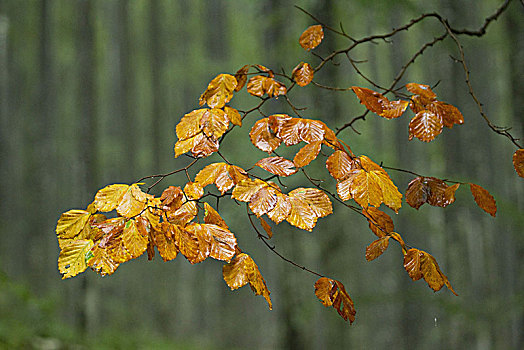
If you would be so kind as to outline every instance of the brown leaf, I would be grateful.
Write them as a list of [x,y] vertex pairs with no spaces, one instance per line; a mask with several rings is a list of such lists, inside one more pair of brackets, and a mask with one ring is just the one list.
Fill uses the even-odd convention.
[[293,162],[282,157],[269,157],[259,160],[254,166],[258,166],[267,171],[275,175],[282,176],[286,177],[296,173],[298,169],[294,169],[295,165]]
[[411,140],[415,137],[422,141],[427,142],[431,141],[442,132],[443,124],[441,115],[437,115],[432,112],[428,110],[424,110],[417,113],[411,120],[409,124],[409,140]]
[[218,141],[212,137],[208,137],[204,134],[198,134],[195,138],[195,142],[193,147],[191,150],[193,155],[198,158],[202,157],[206,157],[214,152],[218,151],[219,146]]
[[198,209],[195,201],[187,201],[178,209],[174,212],[169,212],[168,215],[169,222],[183,227],[193,219],[198,213]]
[[160,198],[163,206],[169,208],[169,210],[174,211],[181,207],[184,198],[182,189],[178,186],[170,186],[164,190]]
[[353,86],[352,89],[359,99],[361,103],[365,105],[367,109],[387,119],[391,119],[400,117],[404,112],[409,104],[409,102],[401,100],[393,101],[389,101],[386,97],[379,93],[369,89],[355,86]]
[[404,257],[404,267],[407,272],[411,278],[415,281],[420,279],[423,275],[420,269],[421,263],[421,256],[422,254],[420,250],[413,248],[408,250]]
[[252,144],[259,149],[265,152],[270,153],[274,151],[280,144],[281,140],[272,133],[269,127],[269,118],[263,118],[255,123],[249,134]]
[[366,248],[366,252],[365,256],[367,261],[371,261],[375,259],[381,255],[387,248],[389,244],[389,242],[390,236],[383,236],[385,237],[381,237],[374,241]]
[[272,230],[269,224],[261,217],[259,217],[259,218],[261,225],[269,238],[272,238],[273,235]]
[[479,207],[489,214],[494,217],[496,216],[497,209],[495,200],[491,194],[481,186],[471,183],[470,184],[470,189],[475,201]]
[[319,298],[323,305],[327,307],[332,306],[336,309],[340,316],[345,320],[350,322],[350,325],[355,319],[356,311],[352,300],[346,291],[344,286],[341,282],[324,277],[322,277],[315,282],[315,295]]
[[519,176],[524,178],[524,149],[517,149],[513,155],[513,163],[515,170]]
[[287,89],[284,84],[272,78],[258,75],[249,79],[247,85],[247,89],[250,94],[256,96],[261,97],[267,93],[269,97],[274,97],[278,98],[278,96],[287,94]]
[[309,51],[313,49],[319,45],[323,39],[324,35],[323,30],[321,25],[314,25],[307,28],[301,35],[299,39],[299,43],[305,50]]
[[286,87],[283,83],[276,80],[272,78],[266,78],[266,79],[263,83],[263,87],[268,96],[278,98],[278,96],[287,94],[287,89]]
[[378,209],[373,207],[368,207],[366,208],[362,208],[362,212],[366,217],[369,223],[369,227],[374,234],[379,237],[383,237],[387,234],[391,233],[394,229],[394,225],[392,220],[390,216]]
[[436,99],[436,95],[431,89],[428,85],[419,84],[415,83],[409,83],[407,84],[406,85],[406,89],[416,95],[418,95],[425,99],[429,101]]
[[227,74],[220,74],[212,80],[209,84],[207,88],[202,94],[199,101],[200,106],[204,105],[206,102],[209,107],[214,108],[221,108],[233,98],[233,92],[237,86],[237,81],[235,77],[231,75]]
[[291,146],[297,144],[302,141],[301,134],[304,125],[303,121],[299,118],[293,118],[287,115],[283,114],[274,114],[269,117],[269,124],[271,128],[275,135],[284,142],[286,146]]
[[452,128],[454,124],[463,124],[464,120],[462,113],[458,109],[452,105],[439,101],[435,101],[426,106],[428,110],[441,117],[444,127]]
[[266,300],[270,309],[272,309],[272,305],[270,297],[270,292],[267,287],[265,281],[260,272],[257,265],[250,256],[244,253],[240,253],[228,264],[223,266],[223,277],[228,286],[233,290],[237,289],[249,283],[252,290],[256,295],[262,295]]
[[312,80],[314,75],[314,71],[312,67],[307,63],[302,62],[299,64],[293,69],[292,73],[292,77],[295,82],[300,86],[305,86],[309,84]]
[[235,79],[237,80],[237,85],[235,89],[235,91],[240,91],[245,84],[246,84],[247,78],[247,74],[249,70],[250,66],[251,65],[245,65],[237,71],[235,75]]
[[320,152],[322,144],[322,141],[315,141],[308,144],[301,148],[294,158],[293,162],[296,167],[299,168],[306,166],[317,157]]
[[437,178],[431,177],[417,177],[409,183],[406,192],[406,200],[409,205],[416,209],[425,203],[427,203],[433,206],[445,207],[451,204],[456,200],[454,195],[460,184],[456,184],[450,187],[443,181]]

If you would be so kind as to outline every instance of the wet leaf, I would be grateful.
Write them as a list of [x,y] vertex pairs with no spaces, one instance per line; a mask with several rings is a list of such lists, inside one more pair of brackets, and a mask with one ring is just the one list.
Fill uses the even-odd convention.
[[265,182],[258,179],[252,180],[248,178],[244,180],[237,184],[233,190],[232,194],[232,198],[241,201],[245,202],[249,202],[254,194],[263,187],[266,187],[267,185]]
[[426,108],[437,116],[441,117],[444,127],[452,128],[454,124],[463,124],[464,120],[462,113],[458,109],[452,105],[439,101],[435,101],[426,106]]
[[294,158],[293,162],[296,167],[299,168],[306,166],[317,157],[320,152],[322,144],[322,141],[315,141],[308,144],[301,148]]
[[412,248],[408,250],[404,257],[404,267],[410,277],[415,281],[420,279],[423,275],[420,269],[421,263],[421,252],[417,249]]
[[206,102],[209,107],[214,108],[221,108],[233,98],[233,92],[237,86],[237,81],[235,77],[231,75],[227,74],[220,74],[212,80],[209,84],[207,88],[202,94],[199,101],[200,106],[204,105]]
[[146,207],[148,199],[152,197],[151,195],[147,194],[141,190],[137,184],[132,184],[126,191],[118,204],[116,208],[117,213],[124,217],[130,218],[138,215],[143,212]]
[[120,203],[122,198],[129,188],[129,186],[125,184],[114,184],[105,187],[98,191],[96,195],[93,203],[95,207],[98,211],[104,212],[108,212],[114,210]]
[[366,248],[366,252],[365,256],[367,261],[371,261],[375,259],[381,255],[387,248],[389,244],[389,242],[390,236],[383,236],[385,237],[381,237],[374,241]]
[[455,192],[458,188],[460,184],[456,184],[450,187],[443,181],[437,178],[431,177],[417,177],[409,183],[406,192],[406,200],[409,205],[416,209],[425,203],[427,203],[433,206],[445,207],[451,204],[455,201]]
[[190,262],[195,261],[198,255],[199,249],[199,242],[197,237],[189,231],[176,225],[172,225],[171,231],[172,239],[174,240],[176,247],[181,254]]
[[318,218],[314,211],[308,204],[308,203],[298,196],[288,196],[288,200],[291,207],[289,214],[286,219],[290,224],[297,227],[311,232],[315,226]]
[[294,68],[292,72],[292,76],[294,81],[300,86],[305,86],[309,84],[312,80],[314,76],[314,71],[312,67],[307,63],[302,62]]
[[198,213],[198,209],[195,201],[187,201],[178,209],[174,212],[169,212],[168,215],[169,222],[183,227],[193,219]]
[[278,192],[272,187],[261,187],[251,198],[249,204],[251,210],[258,218],[274,208],[277,202],[277,196]]
[[319,298],[323,305],[327,307],[331,306],[336,309],[339,314],[345,321],[349,321],[350,325],[355,319],[356,311],[352,300],[347,293],[343,284],[339,281],[324,277],[322,277],[315,282],[315,295]]
[[59,271],[62,275],[62,279],[73,277],[83,272],[87,269],[86,256],[90,250],[93,245],[93,240],[75,240],[70,242],[61,249],[58,259],[58,267]]
[[324,37],[323,29],[321,25],[314,25],[307,28],[301,35],[299,39],[299,43],[305,50],[309,51],[317,47],[322,41]]
[[368,220],[370,229],[375,235],[379,237],[383,237],[388,234],[394,231],[394,225],[391,217],[382,211],[376,208],[372,207],[368,207],[366,208],[362,208],[362,212]]
[[270,219],[277,224],[278,224],[284,220],[288,217],[291,211],[291,203],[287,195],[283,194],[277,194],[277,201],[274,208],[270,211],[267,214]]
[[259,149],[265,152],[270,153],[274,151],[280,144],[281,140],[272,133],[269,127],[268,118],[263,118],[255,123],[249,134],[252,144]]
[[443,274],[438,265],[438,264],[433,256],[425,252],[421,252],[422,254],[420,261],[420,268],[424,279],[427,283],[429,287],[435,291],[439,291],[445,284],[451,292],[455,295],[459,295],[454,291],[447,277]]
[[254,166],[258,166],[267,171],[275,175],[282,176],[286,177],[296,173],[298,169],[295,169],[295,164],[289,160],[282,157],[269,157],[259,160]]
[[122,241],[125,248],[128,251],[132,258],[136,258],[143,254],[147,250],[148,238],[140,233],[136,224],[135,220],[131,219],[126,224],[123,231],[122,236]]
[[113,260],[108,249],[103,248],[98,245],[94,245],[91,250],[88,254],[89,258],[86,264],[102,276],[110,275],[114,273],[118,267],[120,263]]
[[226,114],[226,118],[233,124],[238,126],[242,126],[242,118],[239,112],[234,108],[227,106],[224,107],[224,111]]
[[369,89],[355,86],[353,86],[352,89],[359,99],[361,103],[365,105],[367,109],[387,119],[391,119],[400,117],[408,107],[409,103],[408,101],[399,100],[395,101],[389,101],[386,97],[379,93]]
[[261,225],[269,238],[272,238],[273,235],[272,230],[269,224],[261,217],[259,217],[259,218]]
[[249,79],[247,85],[247,89],[250,94],[256,96],[261,97],[267,93],[269,97],[274,97],[278,98],[278,96],[287,94],[287,90],[286,86],[282,83],[272,78],[258,75]]
[[160,255],[165,262],[175,259],[178,253],[178,249],[176,244],[175,237],[177,237],[177,233],[174,231],[178,231],[180,229],[175,225],[170,224],[163,221],[161,231],[154,231],[154,241]]
[[193,148],[191,149],[193,156],[199,158],[206,157],[215,152],[218,151],[219,147],[218,141],[212,137],[208,137],[202,133],[196,136]]
[[201,122],[204,115],[209,111],[206,108],[194,110],[184,115],[176,126],[176,134],[179,141],[187,140],[197,135],[202,129]]
[[237,71],[235,75],[235,79],[237,80],[237,86],[235,87],[235,91],[240,91],[245,84],[246,84],[247,78],[247,74],[249,70],[250,66],[251,65],[245,65]]
[[475,201],[479,207],[489,214],[494,217],[496,216],[497,209],[495,200],[491,194],[481,186],[471,183],[470,184],[470,189]]
[[429,101],[433,100],[436,98],[436,94],[432,91],[428,84],[426,85],[414,83],[410,83],[406,84],[406,89],[416,95],[418,95],[425,99]]
[[513,155],[513,163],[515,170],[519,176],[524,178],[524,149],[517,149]]
[[224,134],[227,129],[229,124],[229,120],[226,113],[223,110],[214,108],[206,111],[202,116],[201,123],[202,129],[204,133],[208,138],[212,138],[216,140],[220,138]]
[[334,179],[338,181],[342,181],[351,175],[351,171],[356,169],[356,165],[347,154],[348,153],[338,150],[337,150],[326,160],[326,166],[329,172]]
[[68,238],[72,238],[78,235],[84,228],[90,219],[91,215],[88,211],[82,210],[69,210],[61,215],[61,216],[57,223],[56,229],[56,233],[59,238],[64,239]]
[[225,222],[221,217],[217,211],[207,203],[205,201],[204,206],[205,211],[204,222],[207,224],[213,224],[221,227],[227,230],[229,230],[229,228]]
[[432,112],[427,110],[422,111],[417,113],[411,120],[409,124],[409,140],[411,140],[415,137],[422,141],[427,142],[431,141],[442,132],[443,124],[441,116],[437,115]]
[[288,193],[288,197],[293,198],[299,198],[303,201],[307,203],[312,210],[315,216],[319,218],[324,217],[330,215],[333,211],[331,202],[328,197],[326,193],[321,190],[314,188],[298,188]]
[[160,198],[161,202],[164,207],[169,207],[169,209],[173,211],[179,208],[183,203],[184,196],[182,189],[178,186],[170,186],[164,190]]
[[270,309],[272,309],[272,305],[270,297],[270,292],[267,287],[265,281],[260,272],[257,265],[250,256],[244,253],[239,253],[229,264],[223,265],[223,277],[228,286],[233,290],[237,289],[249,283],[251,288],[256,295],[262,295],[266,300]]

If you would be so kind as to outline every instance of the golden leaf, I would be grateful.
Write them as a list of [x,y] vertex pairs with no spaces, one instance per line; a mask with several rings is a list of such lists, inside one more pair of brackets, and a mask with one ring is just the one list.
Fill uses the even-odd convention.
[[108,212],[114,210],[120,203],[122,198],[129,188],[129,186],[125,184],[114,184],[105,187],[99,190],[95,196],[94,205],[97,210],[103,212]]
[[243,180],[234,187],[232,194],[232,198],[241,201],[245,202],[249,202],[254,194],[263,187],[267,186],[267,183],[258,179],[252,180],[248,178]]
[[98,245],[94,245],[91,250],[89,255],[90,257],[87,262],[87,265],[97,272],[103,276],[110,275],[114,273],[118,267],[120,263],[113,260],[109,253],[108,249],[103,248]]
[[367,109],[387,119],[391,119],[400,117],[408,107],[409,103],[408,101],[399,100],[395,101],[389,101],[386,97],[379,93],[369,89],[355,86],[353,86],[352,89],[359,99],[361,103],[365,105]]
[[494,217],[496,216],[497,209],[495,200],[491,194],[481,186],[471,183],[470,184],[470,189],[475,201],[479,207],[489,214]]
[[369,223],[369,226],[372,232],[379,237],[383,237],[387,234],[391,233],[394,229],[394,225],[392,220],[390,216],[378,209],[373,207],[368,207],[366,208],[362,208],[362,212],[366,217]]
[[207,88],[200,97],[199,102],[200,106],[204,105],[206,102],[209,107],[214,108],[221,108],[233,98],[233,92],[237,86],[237,81],[235,77],[229,74],[220,74],[212,80],[209,84]]
[[201,198],[204,194],[204,190],[200,183],[196,182],[187,182],[184,188],[184,192],[189,199],[195,200]]
[[326,162],[326,167],[333,178],[338,181],[342,181],[351,175],[351,171],[356,169],[357,165],[351,159],[346,152],[340,150],[336,150],[331,156],[329,156]]
[[266,300],[270,309],[272,309],[272,305],[270,297],[270,292],[267,287],[265,281],[260,272],[257,265],[250,256],[244,253],[239,253],[229,264],[223,265],[223,277],[228,286],[233,290],[237,289],[249,283],[251,288],[256,295],[262,295]]
[[163,206],[169,208],[170,211],[174,211],[181,207],[182,203],[183,205],[184,195],[182,189],[178,186],[170,186],[164,190],[160,198],[160,200]]
[[242,118],[239,112],[234,108],[227,106],[225,106],[224,109],[225,115],[226,113],[226,118],[233,124],[238,126],[242,126]]
[[261,75],[257,75],[250,78],[247,84],[247,90],[250,94],[255,96],[262,97],[266,92],[264,84],[267,78],[267,77]]
[[435,101],[426,106],[428,110],[441,117],[444,127],[452,128],[454,124],[463,124],[464,120],[462,113],[454,106],[440,101]]
[[524,149],[517,149],[513,155],[513,162],[514,168],[517,173],[519,176],[524,178]]
[[371,261],[375,259],[381,255],[387,248],[389,244],[389,242],[390,236],[383,236],[385,237],[381,237],[374,241],[366,248],[366,252],[365,256],[367,261]]
[[199,250],[199,241],[197,237],[189,231],[186,230],[176,225],[171,225],[172,227],[170,230],[173,239],[178,250],[188,261],[192,262],[197,258]]
[[294,169],[295,165],[293,162],[282,157],[269,157],[261,159],[255,165],[275,175],[282,176],[286,177],[296,173],[298,169]]
[[283,83],[276,80],[272,78],[266,78],[263,82],[263,87],[264,91],[268,94],[269,97],[273,97],[278,98],[278,96],[287,94],[287,89],[285,85]]
[[93,245],[93,240],[75,240],[70,242],[61,249],[58,259],[58,267],[59,271],[62,275],[62,279],[73,277],[83,272],[87,269],[86,257],[88,253]]
[[347,293],[343,284],[339,281],[324,277],[322,277],[315,282],[315,294],[326,308],[327,307],[331,306],[336,309],[339,314],[345,321],[349,321],[350,325],[355,319],[356,311],[352,300]]
[[419,84],[415,83],[409,83],[407,84],[406,85],[406,89],[416,95],[418,95],[427,100],[431,101],[435,99],[436,95],[431,89],[428,85]]
[[302,62],[296,66],[293,70],[292,73],[292,77],[295,82],[300,86],[305,86],[309,84],[312,80],[314,76],[314,71],[312,67],[307,63]]
[[91,215],[88,211],[80,210],[69,210],[61,215],[61,216],[57,223],[56,229],[56,233],[59,239],[73,238],[79,234],[84,228],[90,219]]
[[198,209],[195,201],[187,201],[178,209],[174,212],[169,212],[168,215],[169,222],[177,225],[184,226],[192,220],[198,213]]
[[146,251],[148,242],[148,237],[140,233],[136,224],[135,220],[131,219],[132,220],[127,221],[122,234],[122,241],[125,248],[128,251],[132,258],[136,258],[143,254]]
[[252,212],[258,217],[263,215],[274,208],[277,202],[277,196],[278,192],[272,187],[268,186],[267,187],[263,187],[258,190],[250,199],[249,206]]
[[202,116],[201,123],[202,129],[205,135],[209,138],[218,139],[224,134],[227,129],[229,124],[229,120],[226,113],[220,109],[215,108],[207,110]]
[[184,115],[176,126],[176,134],[179,141],[183,141],[192,138],[198,134],[202,129],[201,121],[203,117],[209,110],[206,108],[194,110]]
[[323,29],[321,25],[314,25],[307,28],[301,35],[299,39],[299,43],[304,49],[308,51],[318,46],[321,42],[324,37]]
[[440,290],[445,284],[454,295],[458,295],[453,289],[447,277],[443,274],[438,265],[434,257],[428,253],[421,251],[420,265],[420,269],[423,276],[429,287],[433,289],[435,292]]
[[289,216],[291,209],[291,204],[287,195],[281,194],[277,194],[277,201],[274,208],[267,213],[268,217],[274,222],[278,224],[284,220]]
[[124,194],[115,210],[122,216],[129,218],[139,215],[145,208],[147,203],[148,198],[153,197],[141,191],[137,184],[132,184],[127,190]]
[[225,230],[229,230],[229,228],[225,222],[221,217],[217,211],[207,203],[205,201],[204,205],[205,211],[204,222],[207,224],[214,224],[221,227],[227,229]]
[[443,124],[441,115],[437,115],[432,112],[428,110],[424,110],[417,113],[411,120],[409,124],[409,140],[411,140],[415,137],[422,141],[427,142],[431,141],[442,132]]
[[290,224],[297,227],[311,232],[316,224],[318,217],[313,209],[309,205],[307,202],[298,196],[288,196],[288,200],[291,207],[289,214],[286,219]]
[[421,251],[417,249],[413,248],[408,250],[404,256],[404,267],[410,277],[415,281],[420,279],[423,275],[420,269],[421,263]]
[[272,238],[273,235],[272,230],[269,224],[261,217],[259,217],[260,223],[264,230],[267,234],[269,238]]
[[288,195],[291,199],[291,197],[298,198],[307,203],[312,210],[315,216],[319,218],[327,216],[333,212],[332,208],[332,204],[328,197],[326,193],[321,190],[313,188],[298,188],[288,193]]
[[296,167],[299,168],[306,166],[317,157],[320,152],[322,144],[322,141],[315,141],[306,145],[300,149],[295,156],[293,162]]
[[209,256],[215,259],[229,262],[234,255],[237,243],[234,234],[228,230],[213,224],[201,224],[193,223],[185,228],[186,231],[191,233],[198,238],[199,244],[198,252],[202,259],[200,261],[205,260],[206,257]]
[[270,130],[268,122],[268,118],[263,118],[255,123],[249,134],[252,144],[259,149],[265,152],[270,153],[274,151],[280,144],[281,140],[274,135]]
[[178,251],[175,239],[176,239],[179,228],[175,225],[164,222],[161,225],[161,231],[153,231],[154,242],[157,247],[159,253],[162,258],[164,262],[170,261],[176,258]]
[[212,137],[209,137],[202,133],[196,136],[195,135],[194,145],[192,149],[191,149],[193,156],[198,158],[202,157],[206,157],[211,154],[219,150],[219,145],[218,140]]

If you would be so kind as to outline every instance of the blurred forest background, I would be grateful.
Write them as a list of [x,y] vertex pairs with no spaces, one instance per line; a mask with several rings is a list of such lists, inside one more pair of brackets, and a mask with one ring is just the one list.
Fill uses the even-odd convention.
[[[386,33],[424,12],[437,11],[456,28],[478,29],[502,2],[498,0],[378,1],[332,1],[310,0],[283,1],[55,0],[0,0],[0,348],[197,349],[287,348],[308,349],[353,348],[496,349],[524,349],[524,180],[516,175],[510,158],[516,148],[505,138],[489,130],[468,93],[461,66],[450,57],[460,55],[450,38],[425,52],[408,71],[401,83],[415,82],[433,85],[439,98],[460,108],[466,123],[447,130],[431,143],[407,140],[408,115],[392,122],[372,115],[354,124],[361,136],[347,128],[339,135],[358,154],[366,154],[378,162],[436,177],[477,183],[489,190],[497,200],[498,214],[494,219],[476,206],[466,185],[457,191],[457,202],[445,209],[425,205],[417,211],[405,204],[395,220],[396,229],[409,244],[432,253],[460,296],[455,297],[446,289],[434,294],[423,281],[413,282],[405,272],[400,248],[394,243],[377,261],[365,262],[364,249],[374,238],[362,217],[335,204],[335,214],[320,220],[312,234],[284,224],[275,227],[274,243],[283,255],[344,283],[357,308],[357,321],[350,327],[331,309],[324,308],[314,294],[314,277],[280,260],[256,239],[242,208],[221,201],[221,213],[243,248],[255,259],[272,293],[273,311],[247,287],[231,292],[222,279],[222,263],[208,260],[192,267],[182,256],[169,263],[142,257],[122,265],[114,275],[103,278],[90,271],[63,282],[57,268],[58,247],[54,230],[60,214],[72,208],[86,208],[99,188],[111,183],[131,183],[146,175],[170,171],[188,165],[190,158],[173,156],[174,126],[185,113],[198,107],[198,98],[217,73],[233,73],[245,64],[260,64],[289,73],[301,60],[316,66],[318,59],[298,46],[298,36],[315,21],[292,6],[297,4],[335,28],[341,22],[352,37]],[[490,26],[484,38],[460,37],[470,67],[472,83],[488,115],[496,125],[513,126],[516,137],[523,137],[524,6],[513,0],[506,12]],[[398,71],[423,44],[444,32],[432,18],[394,37],[390,43],[365,44],[351,58],[368,61],[358,66],[381,85],[389,85]],[[324,120],[334,130],[365,110],[352,92],[335,92],[309,87],[293,89],[289,96],[297,106],[307,106],[306,117]],[[225,156],[247,169],[265,154],[250,144],[248,133],[256,118],[252,115],[220,146]],[[342,59],[320,71],[314,80],[330,86],[370,86]],[[350,43],[328,31],[317,51],[323,56]],[[235,108],[253,107],[259,101],[242,90],[230,103]],[[391,172],[392,178],[403,193],[413,176]],[[271,103],[263,112],[292,112],[282,99]],[[325,163],[320,158],[311,171],[315,176],[326,178]],[[161,187],[185,184],[183,176],[165,179]],[[292,188],[306,181],[297,174],[286,182]],[[201,165],[219,161],[214,156]]]

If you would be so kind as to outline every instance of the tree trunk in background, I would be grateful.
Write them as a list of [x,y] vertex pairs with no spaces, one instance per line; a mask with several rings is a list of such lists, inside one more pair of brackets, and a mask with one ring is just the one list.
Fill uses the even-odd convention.
[[[94,10],[94,2],[89,0],[78,0],[78,6],[77,19],[79,24],[77,53],[78,59],[79,75],[78,79],[79,89],[78,101],[80,117],[79,122],[78,149],[80,153],[78,161],[79,178],[82,195],[81,203],[89,203],[92,195],[98,189],[99,181],[98,140],[99,133],[97,120],[96,89],[96,58],[95,31],[94,21],[95,17]],[[84,336],[88,337],[96,328],[98,320],[98,290],[90,280],[92,276],[83,276],[82,285],[80,293],[83,297],[84,305],[80,308],[81,312],[79,316],[80,328]]]

